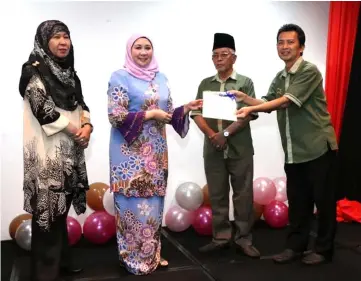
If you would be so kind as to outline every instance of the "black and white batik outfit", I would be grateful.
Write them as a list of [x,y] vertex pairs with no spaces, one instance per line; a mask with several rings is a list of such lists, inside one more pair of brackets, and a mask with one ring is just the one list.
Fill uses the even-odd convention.
[[35,38],[34,48],[27,62],[23,65],[19,88],[24,101],[24,210],[32,214],[32,280],[56,280],[61,260],[69,261],[69,254],[66,219],[69,209],[72,203],[77,214],[85,213],[86,207],[86,190],[89,188],[85,161],[84,150],[73,141],[63,130],[70,122],[79,129],[84,122],[90,123],[89,110],[83,99],[80,81],[74,70],[74,56],[72,47],[69,54],[65,59],[61,60],[52,55],[48,47],[48,42],[56,32],[65,32],[70,35],[66,25],[58,21],[46,21],[39,25]]

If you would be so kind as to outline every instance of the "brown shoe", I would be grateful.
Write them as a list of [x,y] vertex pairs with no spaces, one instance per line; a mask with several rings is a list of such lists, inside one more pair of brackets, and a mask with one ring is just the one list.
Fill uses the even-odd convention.
[[252,245],[238,245],[237,243],[238,248],[247,256],[253,258],[260,258],[260,252]]
[[301,252],[296,252],[291,249],[286,249],[281,253],[276,255],[272,258],[275,263],[283,264],[291,262],[300,258],[301,258],[302,254]]
[[203,253],[212,252],[224,249],[229,248],[229,243],[218,243],[212,242],[208,244],[199,248],[199,251]]
[[302,259],[302,263],[306,264],[307,265],[317,265],[325,263],[330,262],[330,259],[326,259],[326,257],[320,254],[313,252],[307,255]]

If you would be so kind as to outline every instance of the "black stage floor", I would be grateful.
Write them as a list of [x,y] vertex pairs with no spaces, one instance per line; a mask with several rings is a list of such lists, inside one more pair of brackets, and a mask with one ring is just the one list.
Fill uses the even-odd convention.
[[[210,281],[289,281],[335,281],[333,280],[361,281],[361,224],[339,224],[336,242],[336,251],[333,263],[314,267],[306,266],[298,262],[286,265],[277,265],[272,262],[271,255],[281,251],[288,229],[275,230],[270,228],[261,220],[254,228],[254,243],[261,252],[262,256],[260,260],[249,259],[233,248],[214,254],[200,254],[197,249],[210,241],[209,237],[198,236],[191,228],[181,233],[174,233],[165,228],[162,231],[162,256],[169,260],[169,267],[160,269],[150,275],[144,276],[135,276],[129,274],[119,266],[115,239],[105,245],[97,246],[91,244],[83,239],[74,249],[74,254],[78,263],[84,268],[84,272],[74,277],[69,277],[65,280],[83,281],[140,280],[136,278],[144,278],[148,280],[169,281]],[[12,241],[1,241],[1,280],[20,281],[29,280],[29,253],[23,251]]]

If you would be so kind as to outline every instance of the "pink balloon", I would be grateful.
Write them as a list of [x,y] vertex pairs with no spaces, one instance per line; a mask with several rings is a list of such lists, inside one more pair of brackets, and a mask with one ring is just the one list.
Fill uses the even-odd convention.
[[109,214],[105,211],[96,211],[88,216],[85,221],[83,227],[84,237],[91,242],[95,244],[103,244],[107,242],[115,235],[116,231],[115,221],[115,217]]
[[269,204],[273,199],[274,201],[277,192],[276,188],[272,180],[269,179],[265,177],[261,177],[256,179],[255,179],[253,183],[254,201],[255,202],[261,205],[265,205]]
[[205,235],[207,236],[212,235],[212,212],[210,207],[208,206],[203,206],[198,209],[195,212],[194,220],[192,225],[196,232],[201,235]]
[[266,223],[272,227],[277,228],[285,227],[287,225],[288,221],[288,208],[285,203],[278,201],[275,200],[273,201],[267,205],[265,207],[263,215],[265,219]]
[[165,219],[165,223],[170,230],[176,232],[180,232],[185,230],[191,225],[193,218],[193,211],[188,211],[182,208],[177,205],[174,205],[169,208],[166,214]]
[[68,216],[67,219],[67,223],[68,241],[69,245],[74,245],[80,241],[82,233],[82,229],[80,223],[74,218],[70,216]]
[[276,188],[277,192],[275,198],[275,200],[282,202],[288,201],[287,200],[287,181],[286,177],[285,177],[274,178],[273,182]]

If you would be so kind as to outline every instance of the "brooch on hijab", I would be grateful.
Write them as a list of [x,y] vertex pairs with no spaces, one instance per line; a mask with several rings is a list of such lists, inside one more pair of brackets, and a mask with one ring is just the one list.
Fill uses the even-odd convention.
[[34,61],[36,62],[32,63],[33,66],[36,66],[40,64],[38,61]]

